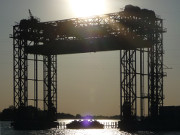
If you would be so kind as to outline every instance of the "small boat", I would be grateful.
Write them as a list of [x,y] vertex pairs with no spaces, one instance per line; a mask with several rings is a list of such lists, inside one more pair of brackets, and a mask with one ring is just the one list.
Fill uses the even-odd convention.
[[72,123],[66,124],[66,128],[69,129],[103,129],[104,127],[104,125],[95,120],[73,120],[75,121],[70,122]]

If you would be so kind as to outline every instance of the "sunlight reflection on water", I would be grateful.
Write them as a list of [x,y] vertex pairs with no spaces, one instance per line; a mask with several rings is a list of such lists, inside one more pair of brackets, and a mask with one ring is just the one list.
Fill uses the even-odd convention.
[[15,130],[10,126],[10,122],[4,122],[0,121],[0,135],[180,135],[180,132],[165,132],[167,131],[161,132],[155,132],[143,131],[139,131],[135,133],[129,133],[121,131],[118,129],[85,129],[76,130],[74,129],[55,129],[57,128],[46,130]]
[[52,130],[50,134],[53,135],[51,134],[56,135],[131,135],[128,133],[122,132],[117,129],[84,129],[76,130],[68,129],[60,130],[56,129],[58,130]]

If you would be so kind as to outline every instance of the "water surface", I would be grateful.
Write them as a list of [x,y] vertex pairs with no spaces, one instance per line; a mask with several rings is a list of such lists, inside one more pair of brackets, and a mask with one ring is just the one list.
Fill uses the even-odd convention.
[[[59,127],[58,129],[52,128],[54,129],[44,130],[31,130],[27,131],[15,130],[10,126],[10,122],[8,122],[0,121],[0,135],[180,135],[180,132],[148,132],[150,131],[144,132],[143,130],[143,132],[129,133],[121,131],[120,130],[116,128],[112,128],[108,127],[104,129],[82,129],[78,130],[66,129],[63,127]],[[73,121],[71,120],[59,120],[59,122],[65,122],[67,123]],[[102,120],[99,122],[107,122],[107,120]],[[113,122],[113,120],[110,121]],[[109,120],[108,122],[110,122]],[[116,122],[115,120],[114,122]]]

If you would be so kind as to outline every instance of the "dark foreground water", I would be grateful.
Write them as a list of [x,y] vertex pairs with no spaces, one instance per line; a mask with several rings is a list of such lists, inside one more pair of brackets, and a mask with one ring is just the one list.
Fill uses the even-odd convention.
[[63,123],[67,123],[71,121],[68,120],[64,120],[62,121],[58,121],[63,125],[57,129],[42,130],[34,131],[36,130],[25,131],[15,130],[10,126],[10,122],[8,122],[0,121],[0,135],[180,135],[180,132],[139,132],[141,131],[134,133],[129,133],[118,130],[120,129],[115,128],[115,121],[111,120],[112,121],[106,121],[108,120],[99,121],[102,123],[113,123],[114,125],[113,127],[107,125],[105,128],[106,129],[91,129],[77,130],[65,129],[65,126],[64,128]]

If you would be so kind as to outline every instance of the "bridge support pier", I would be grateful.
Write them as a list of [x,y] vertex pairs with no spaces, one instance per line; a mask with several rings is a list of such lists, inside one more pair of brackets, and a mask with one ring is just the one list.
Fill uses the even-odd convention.
[[49,56],[44,56],[43,63],[44,61],[43,67],[44,89],[43,87],[44,91],[44,110],[47,111],[48,115],[48,119],[49,118],[53,120],[56,120],[57,106],[57,55],[47,55]]

